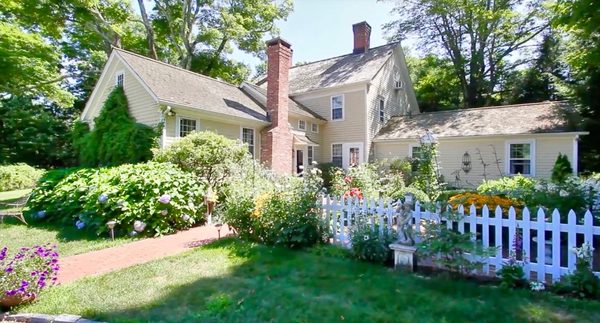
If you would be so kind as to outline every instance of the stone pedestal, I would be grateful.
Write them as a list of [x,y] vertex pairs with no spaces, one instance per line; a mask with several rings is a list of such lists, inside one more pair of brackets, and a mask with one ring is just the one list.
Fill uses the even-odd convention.
[[407,270],[413,272],[416,268],[416,257],[415,255],[417,248],[413,246],[409,246],[401,244],[395,243],[389,246],[394,252],[394,267],[397,269],[402,269]]

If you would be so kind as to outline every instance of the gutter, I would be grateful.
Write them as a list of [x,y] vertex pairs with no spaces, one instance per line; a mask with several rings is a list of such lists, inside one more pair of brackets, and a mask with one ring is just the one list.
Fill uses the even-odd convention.
[[[530,133],[508,134],[480,135],[458,136],[450,136],[442,137],[438,136],[438,140],[458,140],[481,139],[502,136],[529,136],[527,137],[536,136],[553,136],[570,135],[577,136],[584,135],[588,135],[590,132],[581,131],[579,132],[568,132],[546,133]],[[419,140],[419,137],[410,137],[408,138],[391,138],[387,139],[375,138],[371,141],[375,142],[388,143],[395,142],[410,141]]]

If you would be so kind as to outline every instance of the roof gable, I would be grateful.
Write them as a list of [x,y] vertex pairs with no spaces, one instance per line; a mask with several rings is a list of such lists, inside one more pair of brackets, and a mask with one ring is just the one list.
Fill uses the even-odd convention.
[[118,55],[131,69],[158,99],[160,103],[186,107],[218,113],[251,120],[268,122],[266,109],[236,86],[199,74],[120,49],[114,49]]
[[[288,101],[289,111],[302,116],[314,118],[322,120],[327,120],[321,116],[293,99],[289,97]],[[261,98],[254,98],[264,103],[266,100],[267,92],[266,94],[266,89],[260,87],[256,85],[244,82],[242,87],[247,86],[254,91],[259,93],[261,96]],[[252,92],[248,92],[249,95],[254,96]]]
[[422,113],[414,116],[403,116],[391,118],[388,122],[379,132],[374,140],[419,139],[427,128],[440,138],[449,137],[483,136],[488,135],[509,135],[543,133],[557,133],[574,131],[569,122],[574,113],[567,102],[546,102],[537,103],[455,110],[439,112]]
[[[289,72],[290,86],[290,95],[296,95],[321,89],[346,85],[370,81],[377,73],[387,61],[399,43],[389,44],[369,49],[366,53],[350,54],[326,59],[292,67]],[[267,82],[266,78],[264,78],[256,84],[266,89]]]

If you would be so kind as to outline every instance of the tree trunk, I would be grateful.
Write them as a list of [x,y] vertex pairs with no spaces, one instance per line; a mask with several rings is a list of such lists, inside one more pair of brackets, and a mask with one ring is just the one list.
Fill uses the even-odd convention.
[[138,0],[138,5],[139,3],[141,17],[146,30],[146,36],[148,44],[148,56],[153,59],[158,59],[156,51],[155,38],[154,31],[151,23],[148,18],[145,7],[144,0]]

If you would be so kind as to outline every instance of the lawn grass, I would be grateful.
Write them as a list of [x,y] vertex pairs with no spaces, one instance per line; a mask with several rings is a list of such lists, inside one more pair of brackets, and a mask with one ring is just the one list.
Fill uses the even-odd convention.
[[[98,237],[93,232],[77,230],[74,226],[66,227],[50,224],[35,223],[30,221],[28,226],[11,217],[5,217],[4,223],[0,223],[0,248],[5,246],[9,248],[9,253],[13,253],[17,248],[50,243],[57,244],[60,256],[66,256],[88,252],[122,244],[133,241],[127,238],[117,238],[113,242],[107,237]],[[31,190],[17,190],[19,191],[3,192],[0,193],[0,203],[5,202],[9,202],[26,194]]]
[[511,291],[492,286],[482,286],[471,282],[452,280],[445,278],[430,278],[392,271],[381,266],[363,263],[322,252],[298,251],[254,245],[233,239],[224,239],[210,245],[198,248],[184,254],[132,267],[102,276],[87,278],[50,289],[41,295],[38,302],[18,309],[19,312],[64,313],[78,314],[91,318],[113,322],[175,321],[242,322],[272,321],[279,322],[463,322],[467,321],[490,322],[533,321],[600,321],[600,303],[563,298],[547,294],[538,294],[525,290]]

